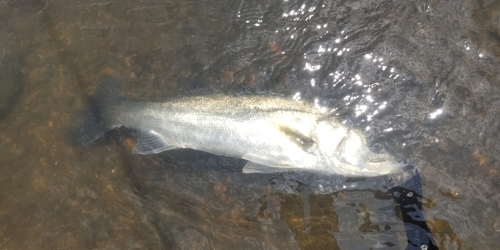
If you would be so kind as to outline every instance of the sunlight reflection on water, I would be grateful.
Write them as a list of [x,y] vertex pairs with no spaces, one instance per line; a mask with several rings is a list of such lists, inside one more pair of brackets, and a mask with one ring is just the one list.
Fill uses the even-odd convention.
[[[102,248],[139,249],[143,248],[200,249],[218,248],[277,249],[394,247],[401,250],[406,244],[405,230],[394,203],[385,192],[399,181],[398,176],[362,180],[294,172],[271,175],[242,175],[244,161],[190,151],[167,152],[159,155],[139,156],[130,154],[131,141],[119,129],[89,148],[77,149],[67,146],[61,133],[73,114],[83,106],[83,96],[91,94],[102,77],[117,77],[123,82],[124,94],[154,101],[178,94],[188,79],[199,79],[212,87],[230,92],[241,86],[253,90],[283,94],[302,102],[311,102],[320,110],[338,117],[344,124],[364,130],[374,147],[386,149],[399,158],[408,160],[421,170],[423,181],[423,213],[438,245],[444,249],[496,249],[500,214],[498,181],[500,177],[500,92],[498,88],[498,20],[499,6],[496,2],[464,0],[443,2],[396,1],[220,1],[66,1],[18,1],[0,1],[2,56],[12,53],[22,58],[22,70],[25,87],[17,103],[9,106],[9,116],[0,121],[1,170],[0,219],[0,247],[5,249]],[[7,80],[13,74],[3,57],[0,73]]]

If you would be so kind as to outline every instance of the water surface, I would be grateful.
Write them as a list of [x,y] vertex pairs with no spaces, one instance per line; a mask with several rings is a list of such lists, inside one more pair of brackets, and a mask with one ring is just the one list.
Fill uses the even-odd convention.
[[189,150],[179,150],[144,156],[130,154],[134,139],[122,131],[114,131],[87,148],[68,147],[63,133],[74,114],[85,106],[85,98],[93,93],[100,79],[111,76],[120,79],[124,95],[147,100],[159,100],[180,94],[190,78],[204,81],[208,86],[230,92],[242,87],[285,95],[298,100],[312,102],[320,109],[335,114],[347,124],[365,131],[374,148],[383,147],[401,159],[408,159],[422,174],[424,216],[439,247],[443,249],[496,249],[500,232],[500,97],[498,69],[500,52],[500,4],[496,1],[389,1],[292,1],[233,1],[225,0],[187,1],[98,1],[13,0],[0,2],[0,88],[8,90],[0,93],[0,249],[359,249],[405,249],[407,240],[401,214],[386,190],[400,177],[394,176],[355,180],[304,173],[258,174],[241,174],[245,161]]

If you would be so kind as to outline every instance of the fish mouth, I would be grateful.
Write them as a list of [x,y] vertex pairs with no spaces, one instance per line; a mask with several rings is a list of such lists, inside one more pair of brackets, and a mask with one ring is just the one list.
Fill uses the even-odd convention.
[[402,171],[405,164],[401,162],[396,161],[392,156],[382,150],[382,152],[376,153],[370,152],[367,160],[364,167],[361,171],[367,173],[373,173],[376,175],[383,175],[397,173]]

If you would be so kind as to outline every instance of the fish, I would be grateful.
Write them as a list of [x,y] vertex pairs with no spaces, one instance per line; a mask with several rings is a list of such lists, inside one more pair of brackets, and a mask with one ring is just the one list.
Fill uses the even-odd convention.
[[169,150],[187,148],[206,152],[222,156],[240,158],[248,161],[242,169],[243,173],[273,173],[289,171],[303,171],[352,177],[368,177],[386,175],[400,171],[404,165],[383,149],[378,152],[371,151],[364,135],[360,130],[346,126],[336,117],[322,112],[311,103],[299,102],[287,97],[265,94],[234,95],[215,93],[173,97],[161,102],[151,102],[126,98],[119,94],[118,83],[114,80],[104,80],[100,85],[89,108],[83,111],[75,136],[81,144],[87,144],[103,136],[106,132],[115,128],[123,127],[137,131],[136,143],[131,152],[137,154],[156,154]]

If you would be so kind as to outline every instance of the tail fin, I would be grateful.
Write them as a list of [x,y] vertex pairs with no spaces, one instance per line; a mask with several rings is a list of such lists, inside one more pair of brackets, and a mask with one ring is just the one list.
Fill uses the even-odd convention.
[[73,120],[67,133],[67,138],[70,144],[77,146],[84,146],[94,141],[103,136],[106,132],[112,128],[106,126],[105,119],[105,112],[119,97],[118,82],[114,79],[104,79],[99,85],[94,95],[89,100],[86,108],[73,117]]

